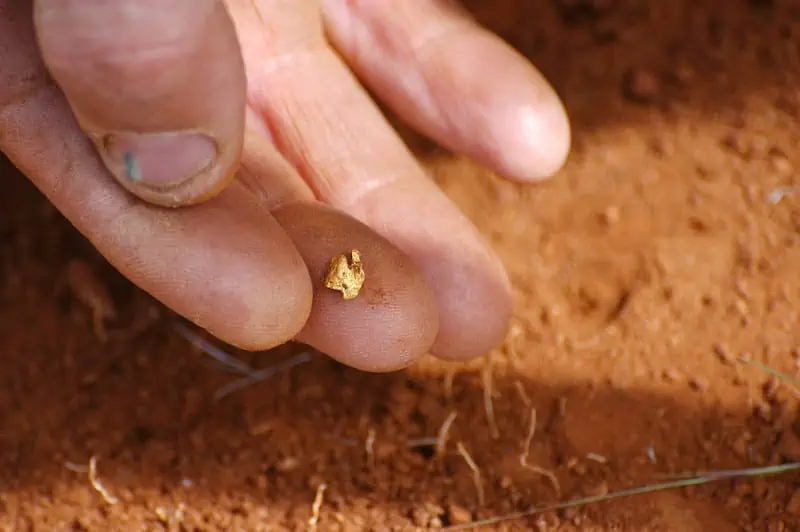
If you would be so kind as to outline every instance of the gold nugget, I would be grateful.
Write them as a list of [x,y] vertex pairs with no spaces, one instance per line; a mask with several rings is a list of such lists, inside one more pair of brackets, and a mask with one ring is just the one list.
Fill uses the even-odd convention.
[[357,297],[361,289],[365,279],[365,274],[359,251],[357,250],[351,250],[349,260],[346,254],[342,254],[337,256],[330,260],[327,274],[324,281],[325,287],[334,290],[341,291],[344,300],[351,300]]

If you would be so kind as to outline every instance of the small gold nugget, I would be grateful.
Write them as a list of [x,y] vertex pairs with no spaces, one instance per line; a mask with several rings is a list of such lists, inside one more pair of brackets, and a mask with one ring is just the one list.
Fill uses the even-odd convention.
[[356,299],[365,280],[365,274],[359,251],[357,250],[351,250],[349,259],[344,253],[335,257],[330,261],[327,274],[324,281],[325,287],[334,290],[340,291],[343,295],[343,299],[348,300]]

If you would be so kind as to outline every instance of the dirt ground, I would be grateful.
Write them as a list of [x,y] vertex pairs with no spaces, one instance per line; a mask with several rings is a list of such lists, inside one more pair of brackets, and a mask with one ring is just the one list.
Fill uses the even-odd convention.
[[[317,531],[410,530],[452,526],[571,498],[649,484],[686,471],[762,466],[800,460],[800,428],[797,395],[761,370],[735,360],[743,355],[796,377],[800,372],[800,194],[777,201],[769,193],[795,183],[800,161],[800,5],[795,1],[590,0],[473,2],[475,15],[535,61],[563,96],[574,123],[574,151],[566,168],[555,180],[529,189],[499,181],[482,169],[414,137],[408,139],[447,191],[489,236],[510,269],[518,310],[506,344],[487,359],[460,366],[425,360],[406,371],[385,375],[361,374],[319,356],[268,381],[214,401],[214,391],[235,377],[217,368],[175,331],[168,313],[112,270],[7,162],[0,163],[7,192],[0,196],[1,367],[0,383],[0,528],[11,531],[306,530],[319,492]],[[800,531],[800,474],[764,478],[735,480],[546,513],[489,526],[484,530],[601,531]],[[117,314],[103,343],[85,306],[69,288],[66,264],[77,258],[91,266],[111,292]],[[255,366],[266,366],[300,348],[290,346],[268,354],[240,354]],[[91,486],[85,469],[92,456],[113,505]],[[431,444],[452,412],[456,413],[441,457]],[[524,466],[521,462],[534,410],[537,421]],[[467,452],[480,472],[479,490],[463,452]]]

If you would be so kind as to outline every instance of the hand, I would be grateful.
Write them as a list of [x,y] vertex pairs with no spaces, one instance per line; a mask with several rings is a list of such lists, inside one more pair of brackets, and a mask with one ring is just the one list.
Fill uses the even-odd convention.
[[[418,131],[508,177],[525,183],[549,176],[563,164],[570,143],[568,120],[554,91],[524,59],[446,0],[234,0],[118,1],[73,0],[0,0],[0,148],[115,267],[154,297],[223,340],[246,349],[266,349],[296,338],[356,368],[377,371],[399,368],[424,352],[459,360],[483,354],[503,340],[511,313],[510,284],[500,263],[467,220],[425,174],[357,80]],[[320,284],[330,258],[354,248],[361,252],[367,280],[359,297],[348,301]]]

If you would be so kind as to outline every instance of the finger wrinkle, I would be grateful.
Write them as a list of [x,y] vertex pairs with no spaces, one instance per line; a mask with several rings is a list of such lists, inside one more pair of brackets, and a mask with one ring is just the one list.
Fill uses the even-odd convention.
[[294,1],[292,5],[285,5],[279,0],[228,0],[226,4],[237,31],[245,64],[253,67],[248,72],[248,76],[280,70],[286,64],[303,63],[305,55],[319,53],[327,48],[321,27],[321,20],[315,8],[312,12],[308,1]]
[[470,33],[474,28],[464,20],[459,19],[440,22],[432,23],[423,28],[416,29],[408,42],[408,47],[410,54],[416,57],[421,58],[425,56],[425,52],[433,45],[442,41],[457,38],[464,34]]
[[279,54],[270,56],[266,54],[267,59],[262,59],[256,62],[246,60],[245,62],[248,84],[251,88],[262,87],[266,87],[273,76],[277,75],[287,68],[292,69],[299,69],[319,61],[325,54],[324,48],[316,49],[304,49],[286,50]]

